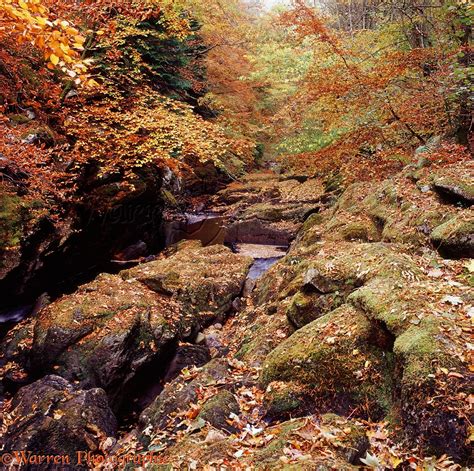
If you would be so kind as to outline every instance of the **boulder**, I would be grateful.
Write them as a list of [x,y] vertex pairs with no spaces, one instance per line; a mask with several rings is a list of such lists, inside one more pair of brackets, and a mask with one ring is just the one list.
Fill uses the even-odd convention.
[[318,411],[322,412],[331,411],[342,414],[369,417],[375,420],[381,419],[387,413],[387,404],[390,398],[390,375],[386,373],[391,371],[390,358],[374,341],[378,334],[376,325],[372,323],[360,312],[349,306],[344,306],[309,324],[297,331],[268,355],[263,366],[261,380],[264,387],[275,381],[293,382],[305,388],[308,394],[318,405]]
[[437,194],[445,201],[452,204],[458,204],[470,207],[474,202],[474,193],[473,174],[468,172],[462,171],[454,175],[452,173],[446,175],[438,174],[433,177],[433,187]]
[[[3,441],[3,452],[24,451],[39,455],[56,455],[66,457],[70,460],[63,463],[41,463],[41,469],[58,469],[58,464],[67,465],[65,469],[74,469],[77,462],[77,452],[88,452],[101,453],[105,440],[110,437],[114,437],[117,431],[117,422],[108,405],[106,393],[100,389],[81,390],[74,387],[63,378],[51,375],[43,378],[21,389],[13,399],[6,417],[6,429]],[[36,469],[40,466],[31,465],[22,467],[22,469]]]
[[239,415],[240,411],[239,405],[233,394],[229,391],[223,390],[212,397],[205,402],[197,418],[199,420],[203,420],[217,429],[231,433],[235,433],[237,430],[234,426],[229,424],[231,414]]
[[[223,359],[213,359],[201,369],[195,378],[189,381],[187,377],[180,376],[175,379],[166,385],[161,393],[142,413],[140,417],[140,426],[144,429],[152,425],[153,430],[162,430],[166,428],[170,430],[178,426],[180,420],[177,414],[188,410],[191,404],[196,404],[199,400],[199,391],[207,387],[211,387],[216,384],[224,382],[229,376],[229,370],[227,360]],[[209,408],[209,415],[206,414],[207,420],[212,419],[212,408]],[[216,416],[216,420],[220,417]]]
[[451,258],[474,258],[474,216],[471,214],[459,214],[443,224],[437,227],[431,234],[431,240],[435,247],[441,254]]
[[212,321],[222,319],[230,308],[234,299],[240,294],[252,259],[234,254],[224,246],[199,247],[194,243],[184,243],[174,254],[114,275],[106,274],[98,276],[93,282],[83,285],[73,294],[64,296],[42,310],[32,322],[33,342],[19,352],[16,346],[24,336],[19,334],[7,338],[0,349],[6,352],[6,359],[13,361],[33,374],[53,372],[72,381],[78,381],[82,388],[101,387],[106,391],[115,409],[120,407],[125,389],[131,386],[136,377],[150,367],[164,375],[167,364],[179,341],[192,338]]

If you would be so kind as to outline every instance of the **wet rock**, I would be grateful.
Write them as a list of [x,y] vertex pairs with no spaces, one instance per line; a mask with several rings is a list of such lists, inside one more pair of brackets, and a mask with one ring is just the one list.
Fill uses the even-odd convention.
[[[107,398],[103,390],[99,389],[81,390],[74,387],[63,378],[56,376],[47,376],[42,379],[22,388],[13,399],[9,412],[10,421],[8,422],[4,438],[4,451],[25,450],[33,454],[69,456],[72,470],[76,462],[76,452],[81,451],[92,451],[98,453],[102,442],[108,437],[113,437],[117,431],[117,422],[108,405]],[[40,469],[57,469],[58,465],[43,464]],[[34,465],[22,469],[37,469]]]
[[118,253],[113,255],[113,259],[119,261],[128,262],[126,261],[136,260],[143,256],[147,254],[148,247],[146,243],[142,241],[138,241],[138,242],[127,247]]
[[300,223],[295,223],[291,221],[287,221],[271,224],[266,223],[258,219],[250,219],[248,220],[238,220],[230,224],[227,229],[226,242],[232,242],[256,244],[288,245],[295,236],[301,225]]

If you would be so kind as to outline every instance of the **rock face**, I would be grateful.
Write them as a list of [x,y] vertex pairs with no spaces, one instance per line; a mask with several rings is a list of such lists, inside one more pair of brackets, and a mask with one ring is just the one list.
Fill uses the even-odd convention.
[[[213,320],[222,319],[231,306],[233,299],[240,294],[251,262],[250,258],[239,256],[222,246],[202,248],[195,242],[182,244],[177,253],[123,272],[118,275],[100,275],[96,280],[81,287],[72,295],[65,296],[44,309],[33,322],[33,340],[28,354],[24,352],[15,360],[26,362],[26,369],[35,374],[52,371],[72,381],[78,381],[82,388],[101,387],[106,391],[114,407],[119,407],[124,391],[144,368],[152,368],[155,375],[164,374],[164,369],[179,341],[193,336]],[[16,349],[8,343],[4,350],[8,359],[15,355]],[[17,345],[18,339],[12,337],[11,342]]]
[[[34,200],[25,197],[22,188],[28,181],[9,184],[4,181],[0,182],[0,269],[0,293],[8,296],[2,296],[0,307],[4,304],[6,299],[13,302],[16,297],[24,298],[25,294],[36,296],[50,289],[56,290],[55,285],[69,283],[75,286],[77,273],[87,273],[92,278],[99,268],[105,269],[116,254],[138,241],[137,230],[150,249],[155,250],[160,242],[156,236],[159,232],[163,207],[160,190],[162,185],[160,173],[149,169],[135,175],[133,182],[135,190],[130,190],[131,185],[111,177],[99,179],[94,169],[83,169],[83,177],[78,177],[80,182],[78,192],[75,196],[76,203],[68,206],[67,216],[52,216],[50,196],[39,196]],[[56,202],[57,206],[62,206],[62,202]],[[0,166],[0,177],[3,172]],[[88,195],[82,200],[82,195]]]
[[[3,441],[3,451],[8,452],[24,450],[33,454],[68,456],[71,461],[60,464],[71,464],[65,469],[74,469],[77,451],[91,451],[100,453],[101,447],[107,438],[116,436],[117,422],[108,405],[106,393],[100,389],[81,390],[74,387],[64,379],[58,376],[47,376],[42,379],[22,388],[13,399],[6,417],[7,426]],[[42,463],[41,469],[57,469],[58,465]],[[35,465],[21,467],[23,469],[37,469]]]
[[276,174],[262,172],[250,175],[220,191],[212,202],[213,211],[217,211],[226,216],[230,221],[227,230],[226,240],[230,242],[283,245],[288,245],[294,238],[308,215],[319,210],[323,203],[324,187],[318,179],[311,179],[301,183],[296,180],[280,180]]
[[[474,171],[470,162],[449,167],[442,172],[432,174],[429,169],[413,171],[409,167],[396,176],[381,183],[351,184],[340,198],[332,211],[327,211],[308,220],[299,235],[299,242],[308,246],[320,240],[335,240],[401,243],[414,247],[426,246],[431,239],[434,245],[442,254],[455,258],[472,257],[472,212],[467,206],[468,198],[448,199],[441,195],[436,183],[449,180],[452,188],[463,188],[463,194],[469,195],[474,177]],[[443,227],[451,229],[445,231]]]
[[431,240],[436,248],[443,254],[450,257],[457,258],[467,257],[474,258],[474,215],[464,217],[458,216],[451,219],[445,223],[437,227],[431,234]]

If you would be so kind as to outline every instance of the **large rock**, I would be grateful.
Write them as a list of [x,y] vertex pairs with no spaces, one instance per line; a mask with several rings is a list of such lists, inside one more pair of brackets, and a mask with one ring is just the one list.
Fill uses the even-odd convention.
[[455,216],[445,223],[437,227],[431,234],[431,240],[436,248],[444,255],[455,258],[474,258],[474,215],[470,214]]
[[287,381],[296,382],[310,390],[309,394],[318,404],[317,411],[330,411],[347,415],[351,413],[363,417],[369,417],[375,420],[381,419],[387,413],[387,404],[390,399],[390,377],[388,373],[391,369],[389,355],[384,355],[383,345],[377,345],[378,338],[385,335],[361,313],[349,306],[343,306],[335,311],[311,323],[294,333],[291,337],[270,353],[264,364],[262,374],[262,384],[266,387],[274,381]]
[[77,381],[83,388],[98,387],[104,388],[116,408],[120,404],[124,391],[145,368],[150,368],[149,374],[165,374],[165,368],[179,341],[193,336],[212,321],[223,318],[231,306],[233,299],[240,294],[251,262],[250,258],[236,255],[223,246],[201,247],[194,242],[181,244],[180,249],[174,254],[115,275],[102,274],[92,282],[82,286],[73,294],[64,296],[43,310],[33,322],[33,344],[21,349],[17,348],[26,331],[19,328],[16,334],[8,337],[2,347],[6,360],[21,364],[34,373],[53,372],[70,380]]
[[[117,429],[117,422],[108,405],[106,393],[100,389],[81,390],[74,387],[66,380],[57,376],[47,376],[42,379],[22,388],[13,399],[9,409],[5,416],[6,430],[3,440],[3,452],[25,451],[35,455],[54,455],[68,457],[68,461],[59,465],[69,465],[65,469],[77,469],[77,452],[92,452],[100,454],[106,439],[115,436]],[[59,469],[57,463],[43,463],[40,465],[25,465],[21,469]]]
[[433,188],[446,203],[465,205],[469,207],[474,203],[474,169],[471,162],[471,165],[458,168],[448,168],[437,172],[433,177]]
[[198,319],[203,326],[211,320],[222,317],[230,308],[233,300],[241,291],[249,268],[253,262],[251,258],[233,254],[228,248],[218,245],[196,248],[196,241],[191,241],[187,244],[182,244],[183,248],[173,256],[138,266],[122,273],[122,278],[128,281],[136,280],[161,296],[169,297],[182,305],[185,318]]
[[[161,430],[166,428],[170,430],[178,426],[180,421],[179,412],[186,412],[192,404],[196,404],[199,400],[199,394],[202,389],[224,382],[229,378],[230,372],[227,360],[223,359],[213,359],[200,370],[196,377],[189,381],[188,378],[181,376],[166,385],[164,389],[161,393],[142,413],[140,417],[140,425],[144,428],[151,426],[155,430]],[[210,407],[208,413],[204,413],[204,420],[212,419],[212,412]],[[219,423],[223,425],[221,421],[219,418]]]

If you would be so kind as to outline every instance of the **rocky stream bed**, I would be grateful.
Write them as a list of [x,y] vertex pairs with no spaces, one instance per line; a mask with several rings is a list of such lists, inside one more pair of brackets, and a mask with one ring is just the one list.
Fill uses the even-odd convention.
[[[72,461],[60,469],[139,467],[150,469],[356,469],[363,465],[376,469],[409,469],[417,466],[457,469],[470,463],[469,435],[473,402],[469,353],[474,294],[473,290],[474,218],[471,207],[474,197],[472,164],[436,171],[408,166],[402,173],[381,183],[351,185],[343,192],[319,178],[284,179],[270,172],[257,172],[231,184],[178,218],[172,215],[163,228],[168,247],[157,255],[122,265],[115,273],[104,273],[50,303],[40,303],[30,315],[8,330],[0,341],[3,452],[26,450],[43,455],[69,455]],[[75,460],[78,452],[90,453],[79,465]],[[43,463],[40,469],[59,469],[54,464]],[[23,469],[39,469],[25,463]]]

